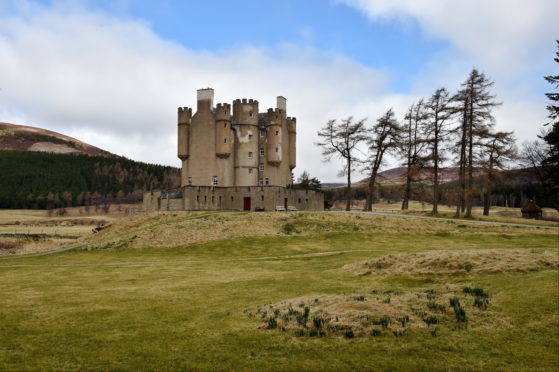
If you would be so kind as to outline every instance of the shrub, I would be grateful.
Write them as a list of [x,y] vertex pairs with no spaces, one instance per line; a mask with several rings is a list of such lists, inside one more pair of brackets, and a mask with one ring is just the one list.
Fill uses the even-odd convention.
[[489,299],[487,298],[475,297],[474,302],[474,306],[475,306],[482,309],[487,309],[487,308],[489,304]]
[[388,328],[389,324],[390,326],[391,321],[390,317],[389,317],[385,315],[376,322],[373,322],[374,325],[379,325],[383,327],[384,328]]
[[365,297],[361,295],[362,296],[358,296],[354,298],[356,301],[365,301]]
[[429,326],[431,325],[438,324],[439,322],[438,318],[435,316],[430,316],[423,319],[425,323]]
[[409,316],[407,315],[405,315],[402,317],[396,319],[401,323],[402,327],[406,327],[406,326],[409,322]]
[[464,293],[467,294],[482,298],[488,298],[490,297],[489,293],[485,291],[481,288],[475,287],[476,288],[464,287],[463,290]]
[[349,329],[344,332],[344,337],[350,339],[355,337],[354,333],[352,329]]
[[374,337],[381,336],[382,334],[382,332],[380,330],[376,329],[372,329],[371,334]]
[[314,316],[312,320],[313,321],[313,325],[316,329],[320,329],[324,326],[325,322],[325,321],[322,317],[318,316]]
[[294,336],[299,337],[301,337],[305,335],[304,330],[300,329],[298,329],[294,331]]
[[267,323],[267,328],[269,329],[273,329],[277,328],[277,322],[275,318],[273,317],[269,317]]

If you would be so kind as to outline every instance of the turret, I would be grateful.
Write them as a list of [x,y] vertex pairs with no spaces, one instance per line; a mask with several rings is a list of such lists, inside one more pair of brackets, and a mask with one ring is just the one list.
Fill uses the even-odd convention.
[[287,117],[287,123],[288,133],[289,149],[289,167],[292,171],[296,166],[296,118]]
[[231,119],[231,105],[226,103],[221,104],[217,104],[215,111],[216,129],[215,133],[216,137],[215,136],[216,155],[221,158],[228,158],[231,154],[232,145],[233,139],[232,140]]
[[283,137],[282,129],[284,122],[285,112],[280,108],[275,109],[269,108],[267,114],[268,118],[267,135],[267,161],[274,165],[279,165],[282,160],[282,135]]
[[233,119],[235,124],[239,124],[258,125],[258,101],[256,100],[243,98],[242,100],[238,99],[233,102]]
[[257,185],[258,169],[258,136],[259,132],[258,125],[258,101],[252,99],[248,100],[244,97],[242,100],[238,99],[233,102],[233,123],[236,137],[235,150],[235,185],[240,186],[250,186]]
[[179,107],[178,110],[178,157],[182,160],[186,160],[189,156],[189,137],[190,127],[192,115],[192,109],[187,107]]

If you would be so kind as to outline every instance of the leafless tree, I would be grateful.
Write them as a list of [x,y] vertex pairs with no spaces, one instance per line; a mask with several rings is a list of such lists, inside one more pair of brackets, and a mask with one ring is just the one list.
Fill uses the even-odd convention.
[[404,120],[404,126],[402,132],[402,138],[400,146],[402,156],[405,160],[406,172],[406,181],[401,209],[404,210],[408,209],[411,195],[411,186],[412,182],[416,181],[422,167],[422,152],[425,146],[425,142],[422,137],[422,128],[427,117],[425,111],[425,104],[423,98],[420,101],[414,104],[409,108]]
[[431,162],[433,170],[433,205],[432,214],[438,214],[438,202],[440,197],[439,184],[439,169],[441,164],[444,159],[442,144],[448,133],[448,126],[451,119],[455,113],[455,108],[453,104],[453,98],[449,93],[446,88],[438,88],[425,105],[425,124],[424,128],[425,132],[424,136],[426,142],[430,149],[430,154],[426,159]]
[[481,165],[485,172],[485,177],[484,196],[483,200],[484,204],[483,215],[489,216],[491,191],[494,181],[498,174],[496,171],[499,169],[504,169],[508,163],[517,157],[517,152],[513,132],[489,132],[484,135],[481,146],[482,152],[485,156]]
[[369,154],[364,164],[364,170],[370,172],[370,175],[367,192],[367,197],[364,209],[366,211],[371,211],[376,180],[379,169],[382,164],[384,155],[396,147],[399,143],[401,128],[395,116],[393,109],[391,108],[382,116],[378,119],[371,129],[369,137],[367,139]]
[[351,176],[354,162],[359,161],[356,155],[357,147],[360,143],[366,140],[365,118],[354,123],[352,116],[339,122],[335,120],[329,120],[323,128],[318,133],[320,141],[315,144],[322,148],[322,154],[325,161],[330,162],[333,156],[340,157],[345,164],[339,175],[347,175],[346,204],[346,210],[350,210],[352,196],[351,185]]
[[[463,176],[467,176],[467,183],[465,195],[465,203],[466,211],[464,217],[472,217],[472,199],[473,183],[474,161],[474,150],[475,144],[480,135],[489,131],[493,126],[495,121],[492,113],[492,109],[501,104],[495,101],[495,96],[488,91],[495,83],[475,68],[470,73],[466,81],[462,84],[462,88],[456,96],[456,100],[462,104],[463,110],[463,120],[461,124],[461,144],[460,167],[463,172],[461,175],[463,185]],[[457,216],[460,211],[457,207]]]

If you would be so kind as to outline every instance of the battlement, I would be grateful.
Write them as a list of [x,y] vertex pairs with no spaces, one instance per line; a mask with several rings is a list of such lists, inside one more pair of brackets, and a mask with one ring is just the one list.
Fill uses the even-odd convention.
[[189,124],[191,120],[192,116],[192,109],[188,107],[179,107],[178,110],[178,123],[181,124]]
[[225,120],[229,121],[231,118],[231,105],[226,103],[219,103],[218,105],[217,103],[215,110],[216,120]]
[[296,133],[296,118],[294,117],[288,117],[286,120],[287,124],[288,132],[292,133]]
[[268,122],[269,124],[267,125],[281,125],[282,120],[284,113],[282,109],[276,108],[269,108],[267,111]]
[[242,98],[244,99],[237,99],[232,102],[235,104],[257,104],[259,103],[258,100],[252,99]]

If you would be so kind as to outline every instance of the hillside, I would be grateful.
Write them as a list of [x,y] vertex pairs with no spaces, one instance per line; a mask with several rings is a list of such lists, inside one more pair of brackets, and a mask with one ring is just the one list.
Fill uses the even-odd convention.
[[102,156],[116,156],[108,152],[74,138],[52,131],[40,128],[28,126],[5,123],[0,122],[0,150],[19,151],[27,151],[46,152],[64,154],[78,154]]
[[119,157],[43,153],[30,151],[0,151],[0,168],[2,172],[0,179],[0,208],[29,208],[38,209],[125,202],[129,203],[140,202],[144,191],[156,189],[166,189],[178,187],[181,174],[177,168],[143,163]]

